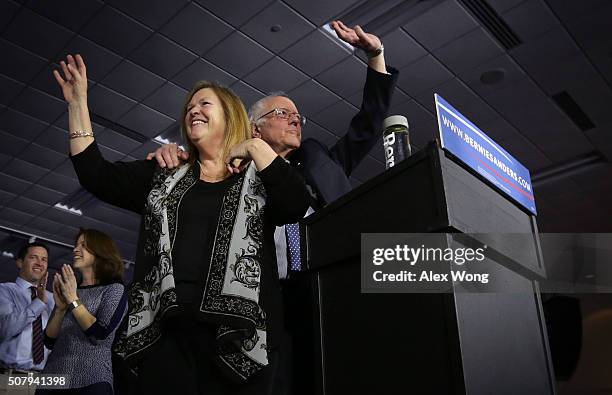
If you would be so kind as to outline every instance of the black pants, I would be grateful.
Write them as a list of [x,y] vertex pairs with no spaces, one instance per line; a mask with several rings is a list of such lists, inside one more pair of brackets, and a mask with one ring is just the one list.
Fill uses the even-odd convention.
[[268,352],[269,364],[249,382],[243,385],[232,382],[223,375],[213,360],[214,352],[214,331],[212,327],[198,322],[193,318],[184,316],[170,318],[164,332],[155,349],[150,352],[142,362],[139,368],[138,385],[138,393],[144,395],[179,393],[187,395],[192,394],[265,395],[274,393],[274,378],[278,364],[276,351]]

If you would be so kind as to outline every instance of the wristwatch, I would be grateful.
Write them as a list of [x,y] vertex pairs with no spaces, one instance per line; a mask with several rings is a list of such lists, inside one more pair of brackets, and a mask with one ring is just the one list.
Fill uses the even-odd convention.
[[71,312],[77,307],[83,304],[82,303],[78,298],[72,302],[68,304],[68,310]]
[[384,52],[384,47],[382,43],[381,43],[380,47],[376,49],[369,52],[366,52],[368,59],[374,58],[374,57],[378,56]]

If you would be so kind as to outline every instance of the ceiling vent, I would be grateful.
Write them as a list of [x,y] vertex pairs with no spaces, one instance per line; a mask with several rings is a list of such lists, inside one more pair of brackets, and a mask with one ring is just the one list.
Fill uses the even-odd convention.
[[431,8],[443,1],[441,0],[371,0],[357,3],[357,5],[345,11],[336,18],[341,20],[348,26],[361,25],[365,31],[374,33],[379,36],[383,36],[405,24],[424,13]]
[[518,36],[486,1],[482,0],[457,0],[462,6],[472,14],[475,19],[507,50],[514,48],[523,43]]
[[568,92],[563,91],[552,96],[552,98],[557,105],[571,120],[580,130],[585,131],[590,130],[596,126]]

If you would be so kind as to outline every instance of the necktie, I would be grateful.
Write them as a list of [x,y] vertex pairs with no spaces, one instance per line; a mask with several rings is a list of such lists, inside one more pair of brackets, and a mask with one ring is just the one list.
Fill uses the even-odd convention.
[[[42,315],[39,315],[32,324],[32,350],[33,362],[36,366],[43,361],[44,357],[43,339],[42,324]],[[32,301],[37,297],[36,287],[30,287],[31,291]]]
[[292,224],[286,224],[285,226],[287,237],[287,245],[289,253],[290,261],[290,269],[293,271],[300,271],[301,267],[300,254],[300,243],[299,224],[296,223]]

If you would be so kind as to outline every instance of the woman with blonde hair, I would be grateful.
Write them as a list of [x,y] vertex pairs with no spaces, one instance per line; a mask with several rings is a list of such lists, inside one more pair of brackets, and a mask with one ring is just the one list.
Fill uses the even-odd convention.
[[111,347],[119,324],[126,313],[127,297],[123,283],[123,263],[118,249],[111,237],[97,230],[91,229],[81,229],[76,237],[73,262],[74,268],[81,272],[82,281],[78,286],[73,270],[69,265],[63,265],[60,272],[55,274],[53,284],[53,292],[55,307],[44,333],[44,344],[51,352],[42,373],[58,375],[67,379],[63,389],[47,390],[38,390],[36,394],[50,394],[57,393],[66,394],[93,395],[112,394],[113,379],[111,365]]
[[273,237],[275,226],[299,221],[307,210],[309,196],[302,177],[261,139],[249,138],[248,117],[241,101],[231,90],[216,83],[200,82],[188,93],[182,113],[182,132],[192,160],[173,170],[160,168],[154,161],[112,162],[104,160],[95,143],[87,103],[87,75],[83,59],[78,55],[60,63],[63,74],[53,71],[68,103],[71,159],[82,186],[102,200],[142,215],[133,283],[130,290],[128,316],[114,350],[138,372],[138,388],[141,393],[172,393],[180,385],[183,393],[267,393],[271,391],[282,324],[281,301]]

